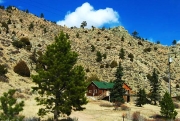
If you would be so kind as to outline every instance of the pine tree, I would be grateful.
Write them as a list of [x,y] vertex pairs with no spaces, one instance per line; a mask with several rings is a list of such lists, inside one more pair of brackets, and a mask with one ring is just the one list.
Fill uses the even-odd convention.
[[2,113],[0,113],[0,120],[3,121],[7,120],[14,121],[22,121],[24,117],[25,116],[20,116],[18,115],[20,111],[22,111],[24,106],[24,102],[22,101],[18,103],[17,104],[17,99],[13,97],[16,91],[17,90],[11,89],[7,92],[3,93],[3,96],[0,97],[0,104],[1,102],[0,108],[2,111]]
[[124,59],[125,57],[124,58],[125,54],[124,49],[122,47],[119,54],[119,58]]
[[147,103],[146,93],[144,89],[139,89],[138,94],[137,92],[137,97],[138,97],[136,101],[136,106],[140,106],[140,107],[145,104]]
[[114,81],[114,85],[112,89],[110,94],[111,100],[112,102],[119,103],[124,103],[124,98],[123,97],[125,94],[125,89],[123,88],[124,80],[122,80],[123,74],[123,66],[122,68],[121,63],[119,63],[119,67],[118,65],[117,70],[115,75],[116,79]]
[[96,56],[97,56],[96,60],[97,62],[101,62],[102,60],[102,55],[99,50],[98,52],[97,50]]
[[45,107],[40,109],[38,113],[38,115],[43,116],[47,114],[48,113],[53,113],[54,115],[54,121],[57,121],[60,114],[65,114],[70,115],[72,110],[79,110],[84,109],[80,106],[87,103],[87,101],[85,95],[86,88],[85,79],[85,73],[83,68],[84,67],[75,65],[77,61],[78,54],[75,52],[71,51],[71,48],[70,43],[63,32],[61,32],[60,35],[55,37],[55,43],[51,45],[48,46],[46,51],[41,57],[41,65],[37,71],[38,75],[32,75],[33,81],[38,85],[32,89],[36,91],[41,95],[38,97],[36,97],[36,101],[37,101],[39,105],[45,105]]
[[160,105],[161,109],[160,114],[161,112],[162,116],[165,116],[165,118],[170,119],[175,119],[176,115],[178,114],[175,109],[175,107],[172,100],[171,95],[170,97],[169,93],[166,92],[163,97],[162,101],[160,101]]
[[153,100],[154,104],[155,105],[156,105],[158,100],[159,102],[161,97],[160,96],[160,84],[158,78],[158,76],[155,70],[155,68],[152,75],[150,78],[150,83],[151,87],[150,92],[150,98],[152,102]]

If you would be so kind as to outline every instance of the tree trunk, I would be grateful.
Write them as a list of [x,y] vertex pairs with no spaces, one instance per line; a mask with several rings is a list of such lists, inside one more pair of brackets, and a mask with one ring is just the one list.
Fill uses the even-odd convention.
[[[54,110],[54,121],[58,121],[58,112],[55,105],[55,110]],[[55,104],[56,105],[56,104]]]

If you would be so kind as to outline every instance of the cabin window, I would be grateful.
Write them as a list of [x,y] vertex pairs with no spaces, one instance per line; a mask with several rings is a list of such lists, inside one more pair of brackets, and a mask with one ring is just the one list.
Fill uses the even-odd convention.
[[89,93],[92,93],[92,90],[89,90]]
[[97,89],[95,89],[95,93],[97,93]]

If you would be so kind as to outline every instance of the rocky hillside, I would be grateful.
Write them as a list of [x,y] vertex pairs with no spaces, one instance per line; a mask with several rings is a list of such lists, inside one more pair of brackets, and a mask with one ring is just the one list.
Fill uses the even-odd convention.
[[[6,75],[8,79],[8,84],[2,81],[0,82],[1,88],[6,90],[10,88],[21,88],[21,90],[30,90],[30,88],[33,84],[30,78],[21,76],[17,74],[13,71],[16,64],[21,60],[26,62],[31,72],[31,74],[35,73],[35,65],[29,57],[35,52],[45,52],[46,46],[50,44],[54,41],[54,37],[61,31],[63,31],[69,35],[69,40],[71,40],[72,49],[79,54],[78,60],[78,64],[80,64],[85,68],[86,72],[86,79],[96,75],[100,80],[105,81],[114,81],[114,74],[116,70],[116,63],[121,62],[124,69],[124,79],[129,86],[135,91],[139,88],[145,88],[148,90],[150,89],[149,82],[147,78],[147,74],[152,74],[153,68],[157,69],[160,81],[161,82],[163,91],[168,91],[168,53],[172,53],[171,56],[173,60],[170,66],[171,77],[172,85],[172,95],[179,95],[177,86],[180,81],[180,64],[179,66],[180,58],[180,53],[178,53],[180,46],[178,45],[168,47],[160,44],[155,44],[141,38],[132,37],[125,28],[121,26],[113,28],[107,29],[100,29],[96,28],[88,29],[78,28],[74,27],[68,28],[64,26],[59,26],[54,23],[38,17],[32,14],[28,13],[22,11],[12,7],[6,10],[0,9],[0,49],[1,59],[0,57],[1,64],[5,64],[8,68],[8,72]],[[12,43],[19,40],[24,37],[28,38],[31,44],[30,48],[20,48],[14,47]],[[96,60],[98,50],[103,56],[102,61],[98,62]],[[120,51],[123,47],[125,54],[125,59],[120,59],[119,56]],[[95,49],[93,51],[92,47]],[[177,52],[177,54],[173,53]]]

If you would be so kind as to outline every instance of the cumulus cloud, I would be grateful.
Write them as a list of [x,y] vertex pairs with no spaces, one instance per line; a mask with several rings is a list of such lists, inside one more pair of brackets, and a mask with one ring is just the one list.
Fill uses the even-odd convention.
[[4,0],[0,0],[0,4],[5,2],[4,1]]
[[68,12],[64,19],[64,20],[57,21],[57,24],[60,25],[64,26],[65,25],[69,27],[76,26],[76,27],[80,27],[81,23],[84,21],[88,22],[87,23],[87,28],[90,28],[92,26],[97,27],[101,27],[105,25],[111,26],[116,25],[120,25],[119,18],[119,17],[118,13],[111,8],[102,9],[96,10],[94,10],[93,6],[92,6],[87,2],[83,4],[79,7],[73,12]]

